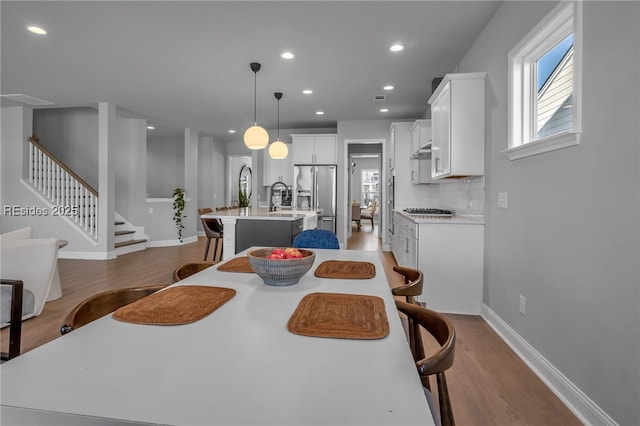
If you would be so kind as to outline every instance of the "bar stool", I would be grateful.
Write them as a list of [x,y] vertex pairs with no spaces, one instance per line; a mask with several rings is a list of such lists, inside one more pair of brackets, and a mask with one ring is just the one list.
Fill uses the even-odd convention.
[[[423,286],[423,273],[416,269],[395,265],[392,269],[404,277],[405,285],[393,288],[391,289],[393,296],[405,296],[406,302],[413,305],[420,306],[417,301],[416,297],[422,294]],[[411,317],[407,318],[407,332],[409,340],[409,344],[415,361],[424,358],[424,350],[421,339],[419,327]]]
[[[213,238],[215,241],[214,246],[213,259],[215,262],[217,250],[219,240],[223,238],[223,225],[216,219],[206,219],[201,217],[203,229],[207,238],[207,242],[204,255],[204,261],[207,261],[208,253],[211,241]],[[198,211],[200,215],[214,212],[211,208],[199,208]],[[222,259],[222,253],[223,247],[222,245],[220,256]]]

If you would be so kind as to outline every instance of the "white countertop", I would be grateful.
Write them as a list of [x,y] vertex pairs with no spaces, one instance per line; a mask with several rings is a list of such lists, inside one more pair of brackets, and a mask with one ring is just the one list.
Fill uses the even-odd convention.
[[[0,365],[2,384],[1,416],[3,424],[22,425],[131,425],[135,423],[191,426],[216,425],[434,425],[379,256],[375,251],[315,249],[316,257],[314,265],[298,284],[287,287],[268,287],[257,274],[221,272],[214,266],[174,284],[227,287],[236,290],[235,296],[208,316],[190,324],[171,326],[139,325],[117,321],[108,315]],[[390,330],[385,338],[374,340],[338,339],[301,336],[288,331],[287,324],[302,297],[313,292],[346,293],[376,296],[383,299]],[[314,270],[322,262],[329,259],[372,262],[377,273],[373,279],[328,279],[315,277]]]
[[412,216],[401,210],[394,209],[394,212],[399,214],[415,223],[420,224],[473,224],[484,225],[484,216],[480,215],[463,215],[448,217],[439,217],[417,218]]
[[238,208],[236,209],[223,210],[201,215],[202,218],[231,219],[267,220],[289,221],[293,221],[318,214],[314,211],[302,210],[282,210],[273,212],[269,212],[267,208]]

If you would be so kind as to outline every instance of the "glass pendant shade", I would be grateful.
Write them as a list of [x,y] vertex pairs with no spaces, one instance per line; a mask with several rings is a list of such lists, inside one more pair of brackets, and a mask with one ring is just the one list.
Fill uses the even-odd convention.
[[244,136],[244,142],[246,146],[250,149],[254,150],[263,149],[268,145],[269,136],[266,130],[256,124],[254,124],[245,131]]
[[279,140],[277,140],[270,144],[269,150],[269,154],[271,158],[276,159],[285,159],[288,154],[288,148],[286,144]]

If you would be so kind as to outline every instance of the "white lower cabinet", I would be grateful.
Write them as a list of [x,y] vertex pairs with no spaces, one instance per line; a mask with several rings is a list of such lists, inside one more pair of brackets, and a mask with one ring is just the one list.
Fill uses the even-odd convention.
[[419,225],[418,268],[424,275],[424,284],[422,296],[417,299],[422,302],[426,302],[427,307],[439,312],[462,314],[479,315],[481,311],[483,288],[483,269],[484,225],[480,224],[432,224],[424,223]]
[[421,302],[425,302],[428,308],[441,312],[459,314],[480,315],[483,290],[483,270],[484,224],[417,223],[394,211],[394,233],[392,239],[392,251],[398,265],[419,269],[424,273],[423,294],[417,298]]
[[394,233],[392,241],[392,251],[398,265],[409,267],[414,269],[418,267],[418,224],[410,220],[399,214],[394,213]]

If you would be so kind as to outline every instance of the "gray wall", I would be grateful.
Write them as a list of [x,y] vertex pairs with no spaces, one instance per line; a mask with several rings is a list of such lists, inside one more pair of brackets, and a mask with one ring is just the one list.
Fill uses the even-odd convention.
[[125,118],[119,117],[117,121],[118,137],[114,142],[115,146],[114,154],[115,170],[115,210],[128,221],[137,226],[143,226],[147,215],[145,208],[146,178],[147,163],[146,144],[146,121],[141,119]]
[[184,189],[185,181],[185,166],[184,168],[185,155],[184,136],[180,137],[171,137],[149,138],[147,144],[147,192],[149,198],[171,198],[174,190],[179,187]]
[[[504,2],[459,65],[459,72],[486,71],[486,179],[485,304],[621,425],[640,425],[640,293],[639,252],[640,219],[639,144],[640,4],[636,2],[584,2],[583,101],[583,137],[580,145],[510,162],[502,151],[507,148],[507,53],[556,3]],[[508,192],[509,209],[497,209],[497,192]],[[526,317],[518,313],[518,295],[525,295],[527,303]]]
[[93,108],[86,107],[80,108],[38,109],[33,111],[33,133],[38,136],[42,145],[95,189],[98,190],[98,111]]
[[[213,137],[206,136],[199,139],[198,158],[198,208],[208,207],[213,209],[225,205],[224,199],[225,183],[225,145],[215,141]],[[202,231],[202,226],[200,221],[197,222],[198,231]]]

